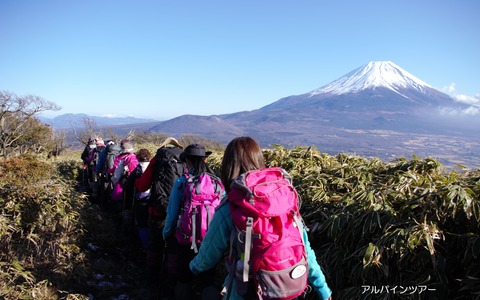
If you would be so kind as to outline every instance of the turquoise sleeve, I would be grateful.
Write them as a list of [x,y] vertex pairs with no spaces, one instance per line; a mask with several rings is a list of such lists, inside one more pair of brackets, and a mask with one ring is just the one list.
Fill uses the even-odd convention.
[[215,266],[223,257],[229,247],[230,241],[230,237],[233,227],[233,223],[229,209],[229,205],[222,205],[215,213],[213,217],[208,230],[203,240],[198,253],[194,259],[190,263],[190,269],[195,274],[208,270]]
[[308,259],[309,267],[309,273],[308,280],[313,288],[319,295],[322,299],[326,299],[331,296],[332,292],[326,283],[326,279],[323,273],[319,264],[318,264],[314,250],[311,247],[308,238],[307,232],[308,231],[304,230],[304,237]]
[[183,184],[185,180],[185,177],[181,177],[176,180],[174,184],[169,198],[169,202],[167,208],[167,213],[165,222],[165,226],[163,230],[163,238],[166,239],[171,236],[174,232],[176,228],[176,223],[178,218],[180,206],[182,202],[183,196],[183,192],[180,188]]

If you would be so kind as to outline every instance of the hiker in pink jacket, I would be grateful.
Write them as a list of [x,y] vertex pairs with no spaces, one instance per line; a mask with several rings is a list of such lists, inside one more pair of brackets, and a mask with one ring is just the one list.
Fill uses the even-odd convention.
[[[122,152],[115,158],[114,167],[114,171],[111,180],[114,186],[112,193],[111,198],[114,202],[120,202],[117,206],[128,206],[132,199],[124,199],[123,190],[121,186],[122,181],[125,180],[130,173],[135,170],[136,166],[138,165],[138,161],[132,145],[131,143],[127,142],[121,146]],[[129,200],[128,201],[121,202],[124,200]]]

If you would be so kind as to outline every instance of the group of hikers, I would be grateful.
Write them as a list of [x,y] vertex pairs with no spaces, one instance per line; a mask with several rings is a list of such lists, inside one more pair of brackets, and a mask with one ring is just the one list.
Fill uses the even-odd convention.
[[[196,143],[184,147],[173,137],[166,138],[153,156],[146,148],[135,151],[130,140],[122,140],[118,146],[115,142],[98,139],[90,139],[82,155],[92,198],[97,199],[122,218],[122,224],[129,224],[129,215],[133,220],[136,234],[146,254],[147,271],[150,285],[156,288],[155,299],[291,299],[304,297],[313,290],[322,299],[331,299],[331,291],[309,241],[306,227],[299,212],[299,199],[289,174],[283,169],[276,167],[267,167],[259,143],[249,136],[242,136],[233,139],[225,148],[219,175],[214,174],[208,165],[208,157],[212,154],[203,145]],[[216,278],[223,273],[223,264],[226,268],[223,284],[217,282]]]

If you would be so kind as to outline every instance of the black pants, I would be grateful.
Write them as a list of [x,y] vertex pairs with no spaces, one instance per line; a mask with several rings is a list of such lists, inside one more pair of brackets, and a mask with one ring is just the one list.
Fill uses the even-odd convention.
[[142,228],[147,228],[148,226],[149,213],[148,211],[149,207],[147,203],[137,200],[134,207],[135,215],[135,220],[137,227]]
[[189,265],[190,263],[196,255],[193,249],[191,249],[191,245],[187,245],[178,243],[175,237],[170,237],[167,241],[165,262],[171,272],[176,271],[175,276],[178,282],[185,288],[189,285],[189,288],[194,292],[201,293],[205,288],[215,286],[216,267],[196,275],[191,272]]
[[162,266],[165,248],[165,244],[162,235],[164,217],[163,215],[157,216],[153,215],[149,215],[148,223],[149,241],[147,256],[146,258],[148,279],[150,285],[161,290],[163,287],[164,280],[163,279],[164,277],[162,273]]

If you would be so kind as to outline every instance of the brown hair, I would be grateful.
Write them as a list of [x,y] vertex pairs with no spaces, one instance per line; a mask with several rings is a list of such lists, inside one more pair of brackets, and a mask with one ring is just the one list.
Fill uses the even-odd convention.
[[150,161],[151,157],[151,154],[149,150],[147,149],[140,149],[137,153],[136,155],[139,162],[145,162]]
[[231,181],[247,171],[259,169],[265,167],[265,163],[262,151],[258,143],[253,138],[246,136],[234,138],[228,145],[225,150],[222,162],[221,171],[221,180],[227,192],[229,192]]
[[211,169],[209,167],[206,163],[206,157],[192,156],[188,156],[188,155],[184,158],[186,158],[186,160],[190,161],[191,166],[193,167],[194,173],[193,175],[197,175],[201,173],[206,172],[212,173]]

